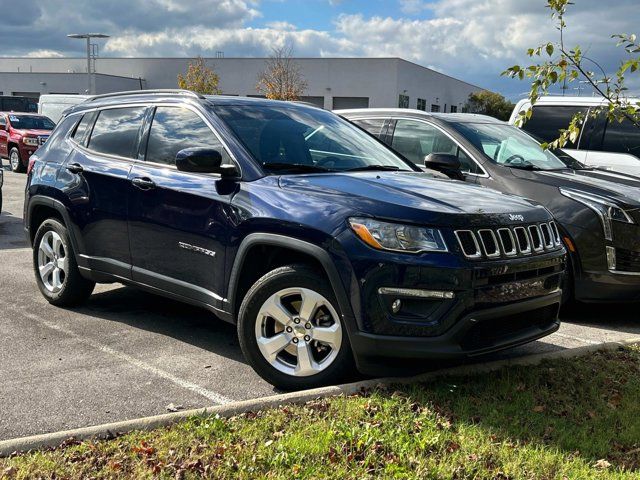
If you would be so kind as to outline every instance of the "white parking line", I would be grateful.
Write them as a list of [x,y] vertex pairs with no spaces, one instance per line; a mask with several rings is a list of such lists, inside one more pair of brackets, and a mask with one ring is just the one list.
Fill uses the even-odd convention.
[[585,339],[580,337],[575,336],[557,332],[553,336],[558,336],[564,338],[580,342],[587,344],[594,345],[604,343],[604,341],[597,341],[589,339]]
[[208,399],[217,404],[226,404],[232,402],[233,400],[187,380],[178,377],[170,373],[149,364],[132,356],[96,341],[82,336],[53,322],[49,321],[10,305],[5,305],[8,309],[24,317],[39,323],[48,328],[62,333],[73,338],[78,341],[100,351],[155,375],[163,378],[177,385],[200,395]]

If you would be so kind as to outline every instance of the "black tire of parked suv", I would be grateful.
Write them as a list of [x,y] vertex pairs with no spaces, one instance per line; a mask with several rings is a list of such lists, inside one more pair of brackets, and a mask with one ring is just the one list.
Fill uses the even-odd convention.
[[[62,307],[70,307],[79,305],[86,301],[92,293],[96,283],[86,279],[80,274],[75,257],[75,253],[71,244],[68,232],[65,226],[57,220],[51,218],[44,221],[39,227],[35,236],[33,247],[33,262],[36,281],[40,290],[49,303]],[[49,291],[45,286],[41,278],[38,266],[38,257],[40,245],[43,237],[50,231],[55,232],[60,237],[65,254],[65,263],[66,269],[62,286],[60,290],[56,292]]]
[[[24,165],[18,148],[14,147],[9,151],[9,164],[12,171],[16,173],[22,173],[26,170]],[[11,159],[13,155],[17,156],[17,162],[15,166]]]
[[[249,290],[244,298],[239,310],[238,323],[238,335],[242,351],[248,362],[261,377],[276,387],[283,390],[299,390],[337,383],[355,373],[355,366],[346,326],[342,320],[336,299],[328,280],[306,265],[291,265],[278,268],[261,277]],[[337,355],[331,364],[317,374],[303,377],[299,377],[280,372],[269,363],[259,350],[255,330],[256,322],[260,309],[266,300],[277,292],[288,288],[303,288],[311,290],[321,295],[330,302],[332,307],[338,314],[336,321],[340,322],[342,333],[342,342]]]

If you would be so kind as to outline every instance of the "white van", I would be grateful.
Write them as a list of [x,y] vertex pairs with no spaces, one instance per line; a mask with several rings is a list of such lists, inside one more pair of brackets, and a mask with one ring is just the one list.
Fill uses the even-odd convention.
[[[567,144],[562,150],[586,165],[629,174],[640,176],[640,129],[627,120],[620,123],[608,121],[605,114],[600,114],[595,118],[587,118],[577,142]],[[539,99],[534,105],[532,116],[521,128],[538,139],[549,142],[558,138],[560,129],[566,129],[575,113],[581,112],[587,114],[589,110],[605,105],[607,101],[599,97],[578,97],[546,96]],[[528,109],[531,104],[527,98],[517,103],[508,122],[514,125],[519,112]],[[634,103],[639,99],[628,99]]]
[[38,113],[46,116],[57,123],[66,109],[83,101],[91,97],[88,95],[60,94],[46,94],[40,96],[38,106]]

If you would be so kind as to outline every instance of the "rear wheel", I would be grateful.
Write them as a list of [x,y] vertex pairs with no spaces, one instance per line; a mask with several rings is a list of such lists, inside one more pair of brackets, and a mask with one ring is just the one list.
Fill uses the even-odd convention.
[[353,360],[348,336],[330,285],[326,279],[305,265],[294,265],[276,269],[259,279],[248,292],[240,308],[238,330],[241,347],[246,358],[259,375],[275,386],[287,390],[310,388],[340,381],[353,370]]
[[9,156],[9,160],[10,166],[12,171],[18,173],[24,172],[25,170],[20,154],[19,149],[14,146],[10,151]]
[[34,243],[33,260],[36,279],[39,289],[47,300],[52,304],[59,306],[75,306],[85,301],[91,294],[96,284],[84,278],[80,274],[76,261],[74,253],[66,227],[57,220],[53,219],[48,219],[41,224],[36,234]]

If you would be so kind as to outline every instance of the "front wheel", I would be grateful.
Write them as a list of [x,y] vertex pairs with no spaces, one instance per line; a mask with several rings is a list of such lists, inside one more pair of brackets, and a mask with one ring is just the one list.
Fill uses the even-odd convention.
[[21,173],[25,171],[25,169],[20,155],[19,148],[13,147],[10,151],[9,156],[9,160],[10,166],[12,171],[16,173]]
[[68,232],[65,226],[55,219],[48,219],[43,222],[38,229],[34,241],[33,260],[36,279],[39,288],[45,298],[52,304],[58,306],[75,306],[85,301],[91,294],[96,284],[82,277],[78,268]]
[[275,386],[285,390],[305,389],[338,382],[353,371],[353,358],[346,329],[344,325],[331,287],[328,281],[305,265],[293,265],[276,269],[259,279],[251,288],[245,297],[239,312],[238,331],[241,348],[247,360],[260,376]]

